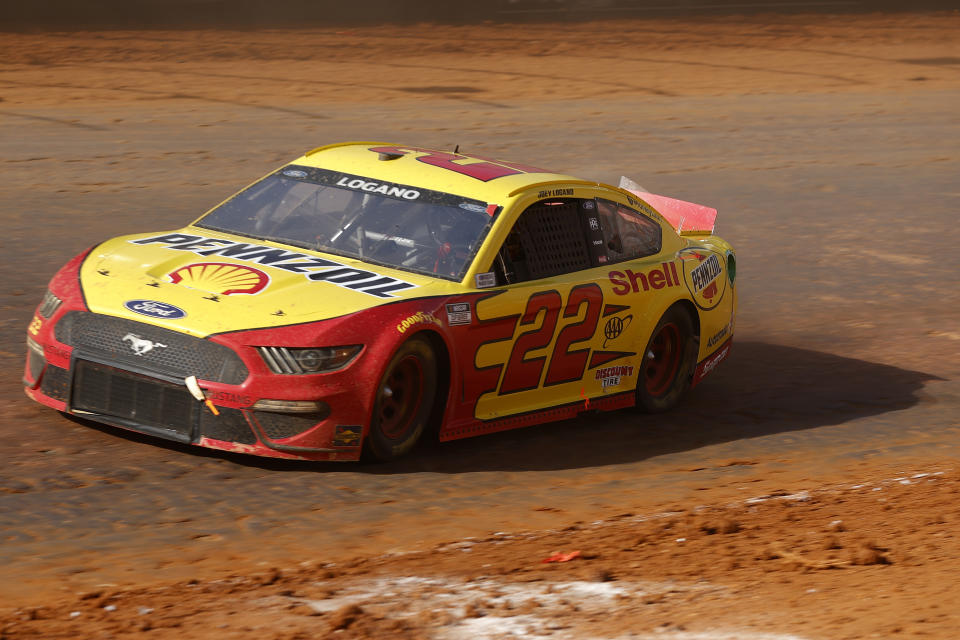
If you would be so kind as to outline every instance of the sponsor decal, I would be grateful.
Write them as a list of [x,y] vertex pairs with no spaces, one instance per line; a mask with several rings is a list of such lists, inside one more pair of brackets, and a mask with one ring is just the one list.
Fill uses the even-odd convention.
[[209,400],[223,402],[227,402],[245,406],[252,404],[253,400],[251,396],[238,394],[226,391],[222,391],[210,390],[206,390],[206,395]]
[[629,268],[623,271],[609,271],[608,278],[613,285],[613,292],[617,295],[625,295],[632,292],[637,294],[640,290],[661,289],[680,285],[675,263],[661,263],[661,269],[652,269],[646,272],[635,272]]
[[150,317],[162,319],[179,319],[187,316],[185,311],[171,304],[157,301],[147,300],[131,300],[124,303],[125,308],[133,312]]
[[644,202],[635,199],[630,196],[626,196],[627,201],[631,206],[636,208],[645,215],[656,220],[665,221],[665,219],[656,211]]
[[545,190],[541,190],[537,196],[538,199],[554,197],[569,197],[574,195],[574,189],[570,188],[557,188],[559,189]]
[[601,386],[604,391],[611,387],[616,387],[620,385],[622,380],[621,376],[609,376],[601,379]]
[[695,385],[716,368],[716,366],[728,356],[731,346],[730,339],[724,345],[713,354],[699,364],[695,372],[692,384]]
[[598,369],[595,373],[595,380],[600,380],[603,389],[605,390],[609,387],[620,386],[623,377],[629,377],[633,375],[634,367],[629,365],[621,365]]
[[127,333],[122,339],[123,342],[129,342],[131,348],[136,355],[142,356],[156,348],[167,348],[167,345],[149,340],[133,333]]
[[682,250],[679,254],[686,283],[695,303],[700,309],[709,310],[715,308],[722,300],[726,287],[726,278],[722,278],[723,266],[719,255],[710,251],[696,248]]
[[142,245],[155,243],[165,245],[168,249],[191,252],[204,257],[218,255],[246,262],[251,262],[304,275],[307,280],[325,282],[380,298],[390,298],[395,297],[393,292],[416,287],[414,284],[373,272],[354,268],[332,260],[263,245],[239,242],[224,239],[173,233],[132,240],[132,244]]
[[285,176],[293,178],[298,179],[306,178],[308,174],[306,171],[295,169],[286,169],[281,172]]
[[727,336],[731,329],[731,325],[728,324],[715,334],[708,339],[707,344],[708,347],[712,347],[719,343],[721,340]]
[[252,295],[260,292],[269,284],[270,280],[269,276],[261,270],[246,266],[229,263],[206,262],[191,264],[175,270],[167,275],[172,283],[218,295],[248,294]]
[[440,320],[428,312],[419,311],[403,320],[403,321],[396,326],[397,331],[402,334],[406,332],[412,326],[423,323],[432,323],[438,326],[442,326]]
[[476,284],[476,288],[490,288],[496,286],[496,276],[494,272],[477,273],[475,277]]
[[390,197],[401,198],[407,200],[416,200],[421,196],[420,191],[414,189],[406,188],[394,185],[365,180],[360,178],[350,178],[344,177],[336,182],[336,186],[372,193],[379,193]]
[[628,328],[632,320],[632,314],[623,318],[617,317],[612,317],[606,321],[604,332],[605,339],[602,348],[606,348],[608,342],[615,339],[620,336],[625,329]]
[[464,325],[469,325],[472,321],[471,303],[456,303],[446,304],[445,308],[447,316],[447,322],[449,326]]
[[630,365],[619,365],[617,366],[605,367],[597,369],[595,373],[595,379],[602,379],[607,377],[616,376],[628,377],[633,375],[634,366]]
[[[716,286],[715,281],[722,271],[717,254],[710,254],[710,256],[691,271],[690,278],[693,284],[695,292],[703,292],[707,298],[716,296]],[[713,288],[713,295],[708,294],[705,290],[708,286]]]
[[342,447],[359,445],[362,433],[362,426],[356,425],[336,425],[335,432],[332,445]]
[[62,359],[69,359],[72,354],[68,351],[60,348],[54,345],[48,344],[44,346],[45,354],[52,354]]
[[599,231],[599,224],[598,219],[594,217],[590,217],[588,220],[591,231]]
[[458,204],[459,208],[469,211],[479,213],[486,213],[488,208],[483,206],[473,203],[466,202]]
[[35,315],[34,316],[28,327],[28,331],[33,335],[37,335],[39,332],[43,324],[43,320],[39,316]]

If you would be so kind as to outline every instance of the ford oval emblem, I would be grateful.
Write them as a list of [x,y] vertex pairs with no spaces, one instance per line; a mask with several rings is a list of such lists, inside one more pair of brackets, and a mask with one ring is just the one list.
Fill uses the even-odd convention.
[[306,178],[308,175],[306,171],[294,169],[287,169],[282,172],[285,176],[293,178]]
[[186,312],[175,306],[167,303],[149,300],[131,300],[124,303],[125,307],[132,312],[151,317],[163,319],[178,319],[187,316]]

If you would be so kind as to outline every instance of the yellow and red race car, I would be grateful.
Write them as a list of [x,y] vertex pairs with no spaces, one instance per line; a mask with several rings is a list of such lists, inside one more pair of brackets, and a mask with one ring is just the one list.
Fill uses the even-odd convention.
[[264,456],[316,460],[392,459],[408,452],[427,432],[447,440],[573,417],[580,412],[638,406],[648,411],[667,410],[729,354],[736,308],[735,257],[731,245],[713,234],[714,209],[643,192],[628,181],[616,187],[488,158],[386,143],[354,142],[316,148],[241,191],[185,228],[112,238],[71,260],[54,276],[28,330],[24,385],[30,398],[70,414],[185,443]]

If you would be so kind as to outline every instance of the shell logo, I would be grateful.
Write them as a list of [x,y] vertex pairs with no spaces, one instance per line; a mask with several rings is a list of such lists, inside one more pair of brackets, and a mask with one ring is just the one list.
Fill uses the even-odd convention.
[[266,273],[254,268],[238,264],[206,262],[190,264],[180,268],[168,274],[170,282],[217,295],[248,294],[257,294],[269,284],[270,278]]

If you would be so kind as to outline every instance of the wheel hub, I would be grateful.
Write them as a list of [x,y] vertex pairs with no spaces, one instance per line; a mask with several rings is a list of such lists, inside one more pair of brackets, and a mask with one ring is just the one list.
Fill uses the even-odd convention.
[[422,396],[423,372],[417,357],[407,357],[400,361],[390,373],[381,389],[379,406],[380,426],[384,435],[391,439],[402,439],[413,426],[415,417],[418,412]]
[[682,344],[679,327],[675,324],[669,323],[662,326],[653,339],[645,357],[643,368],[647,393],[653,396],[661,395],[670,389],[680,365],[682,353]]

